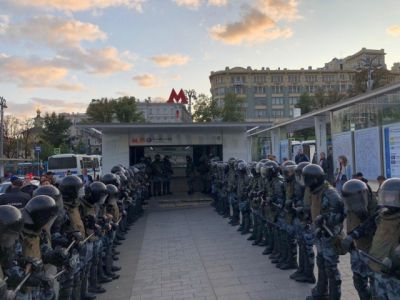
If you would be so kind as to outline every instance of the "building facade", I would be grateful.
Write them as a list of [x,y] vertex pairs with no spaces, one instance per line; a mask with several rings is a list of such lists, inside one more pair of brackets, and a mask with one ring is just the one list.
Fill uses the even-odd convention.
[[141,102],[137,102],[137,110],[142,113],[146,123],[185,123],[192,122],[191,116],[184,105],[180,103],[171,103],[153,102],[147,101]]
[[[316,69],[311,68],[296,70],[281,69],[273,70],[264,67],[260,70],[240,67],[226,68],[222,71],[211,72],[210,78],[212,97],[222,105],[224,96],[229,93],[233,93],[242,96],[246,99],[244,108],[246,121],[266,121],[277,123],[293,118],[296,114],[295,106],[298,102],[301,94],[306,93],[313,95],[318,91],[328,92],[332,91],[342,94],[347,94],[352,90],[356,73],[371,66],[372,69],[379,68],[386,69],[384,49],[374,50],[362,48],[359,52],[342,59],[334,58],[323,67]],[[396,63],[390,72],[389,83],[400,81],[400,67]]]

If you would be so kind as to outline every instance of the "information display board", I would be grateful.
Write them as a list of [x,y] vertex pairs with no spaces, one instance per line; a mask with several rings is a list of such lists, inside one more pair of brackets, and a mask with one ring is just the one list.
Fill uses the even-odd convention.
[[365,178],[369,180],[376,180],[377,176],[381,174],[382,167],[381,152],[380,140],[379,127],[372,127],[374,128],[369,128],[355,131],[355,150],[356,172],[362,172]]
[[400,177],[400,124],[398,123],[393,125],[385,126],[383,129],[384,136],[385,166],[386,177],[390,178],[393,177]]
[[338,157],[341,155],[345,155],[352,170],[354,165],[352,158],[353,149],[352,145],[352,141],[351,132],[349,131],[350,132],[345,132],[332,135],[333,154],[334,160],[334,166],[335,170],[339,167],[338,164]]
[[281,140],[280,143],[280,157],[279,161],[282,162],[283,160],[283,158],[289,159],[289,140],[287,139],[285,140]]

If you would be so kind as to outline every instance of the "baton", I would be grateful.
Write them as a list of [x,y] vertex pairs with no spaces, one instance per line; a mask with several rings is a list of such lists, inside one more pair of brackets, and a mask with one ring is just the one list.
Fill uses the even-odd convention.
[[25,275],[25,276],[15,289],[14,292],[14,293],[18,293],[18,292],[29,278],[31,276],[31,272],[29,270],[29,273]]
[[91,234],[82,241],[81,245],[85,244],[91,237],[95,235],[95,233],[93,233]]
[[361,250],[357,249],[359,252],[361,254],[367,258],[368,259],[386,268],[391,268],[391,264],[389,263],[390,264],[385,264],[384,262],[377,258]]
[[56,279],[64,273],[66,272],[66,269],[64,269],[62,270],[56,274],[54,275],[53,279]]
[[66,248],[66,252],[70,252],[69,251],[73,246],[76,242],[75,240],[73,241],[72,241],[70,245]]
[[326,226],[326,224],[322,224],[324,230],[332,237],[334,236],[333,232],[331,231],[329,227]]

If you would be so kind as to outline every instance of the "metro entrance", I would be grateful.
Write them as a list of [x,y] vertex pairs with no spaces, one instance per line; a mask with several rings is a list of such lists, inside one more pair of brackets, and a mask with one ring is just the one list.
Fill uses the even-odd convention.
[[172,165],[173,173],[171,183],[171,192],[179,192],[186,191],[186,181],[185,176],[186,160],[186,156],[192,157],[196,168],[195,190],[199,191],[201,189],[200,178],[201,173],[204,169],[204,165],[209,158],[213,157],[217,157],[222,160],[223,150],[222,145],[191,145],[185,146],[179,145],[173,146],[167,145],[169,146],[130,146],[130,165],[133,165],[141,161],[143,157],[150,158],[152,162],[156,154],[160,155],[162,160],[166,156],[168,156]]

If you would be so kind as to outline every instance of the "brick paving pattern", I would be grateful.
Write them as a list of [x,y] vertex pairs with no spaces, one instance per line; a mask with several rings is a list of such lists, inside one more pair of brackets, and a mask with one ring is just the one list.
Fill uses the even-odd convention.
[[[263,249],[257,246],[252,246],[245,236],[240,235],[235,228],[227,224],[227,220],[222,218],[214,212],[212,207],[203,207],[180,209],[150,209],[146,216],[138,221],[128,235],[124,245],[118,248],[121,252],[120,259],[116,264],[122,266],[121,279],[106,285],[107,293],[98,297],[99,300],[146,299],[162,300],[167,299],[201,299],[208,300],[215,299],[244,300],[248,299],[277,300],[304,300],[309,293],[312,285],[298,283],[289,279],[289,275],[293,272],[276,269],[262,253]],[[356,293],[352,285],[351,272],[349,265],[349,257],[341,257],[341,268],[343,279],[342,289],[343,293],[342,299],[348,300],[357,299]]]

